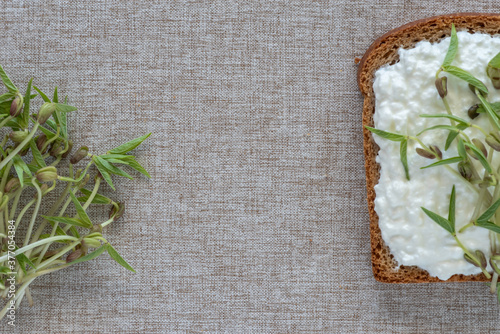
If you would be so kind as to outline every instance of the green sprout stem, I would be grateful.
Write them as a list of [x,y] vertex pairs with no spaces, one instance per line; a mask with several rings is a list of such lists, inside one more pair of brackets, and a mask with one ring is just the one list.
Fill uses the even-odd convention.
[[[23,247],[18,249],[17,250],[13,252],[15,256],[22,254],[34,248],[45,244],[48,243],[56,241],[71,240],[79,240],[78,238],[70,236],[54,236],[54,237],[42,239]],[[8,259],[8,255],[6,254],[1,256],[0,257],[0,262],[6,261]]]
[[93,190],[86,202],[84,203],[83,208],[83,209],[87,209],[90,205],[97,194],[98,191],[100,186],[101,180],[100,176],[95,179],[95,182]]
[[447,165],[443,166],[452,174],[454,175],[460,180],[471,190],[477,193],[479,193],[479,189],[478,189],[471,183],[462,177],[458,172]]
[[[96,178],[96,182],[94,188],[94,190],[88,201],[87,201],[83,207],[85,209],[88,207],[97,193],[99,186],[100,182],[100,178]],[[35,265],[38,267],[50,245],[51,244],[46,244],[42,250],[39,256]],[[60,212],[59,211],[59,216],[62,216],[67,208],[71,201],[70,197],[66,201],[66,202]],[[53,226],[53,228],[51,232],[50,237],[52,237],[55,235],[59,223],[55,222]]]
[[[13,117],[9,115],[10,116],[8,116],[3,120],[2,121],[1,123],[0,121],[0,128],[6,126],[4,125],[13,119]],[[2,146],[3,148],[3,145]]]
[[[446,97],[443,97],[442,100],[446,110],[448,114],[449,115],[453,115],[453,114],[450,107]],[[450,119],[451,125],[455,126],[453,125],[455,125],[455,121],[451,120]]]
[[33,128],[25,139],[1,162],[0,163],[0,170],[6,166],[8,162],[14,158],[29,142],[32,139],[36,132],[40,124],[36,122]]
[[[489,192],[487,187],[485,187],[480,190],[478,198],[475,205],[473,213],[470,219],[470,222],[464,226],[459,230],[459,233],[463,233],[464,231],[470,227],[475,225],[475,221],[479,216],[481,208],[485,205],[486,201],[485,202],[486,195],[490,193]],[[488,158],[488,162],[492,163],[491,162],[493,155],[493,149],[490,148]],[[489,175],[488,174],[485,170],[484,174],[483,179],[487,177]]]
[[17,228],[22,220],[22,219],[27,211],[36,201],[36,199],[34,199],[32,200],[26,204],[19,214],[16,220],[15,219],[15,224],[16,230]]
[[46,141],[41,150],[41,152],[45,151],[51,143],[58,139],[59,138],[60,130],[60,126],[57,126],[56,134],[51,138]]
[[50,165],[51,166],[55,166],[53,167],[57,166],[62,159],[62,156],[58,156]]
[[485,137],[488,136],[488,133],[481,127],[475,124],[471,124],[471,127],[475,128],[481,131],[482,133]]
[[[466,254],[479,266],[481,266],[481,263],[478,258],[467,249],[460,241],[456,235],[455,233],[453,236],[455,240],[458,245],[464,252]],[[491,276],[485,268],[481,268],[482,271],[485,276],[489,279],[491,278]]]
[[422,142],[418,137],[414,136],[408,136],[408,139],[410,139],[418,142],[421,147],[425,150],[429,152],[432,152],[429,147]]
[[498,275],[494,270],[492,277],[490,287],[490,291],[493,295],[494,294],[497,292],[497,289]]
[[69,182],[77,183],[83,180],[84,176],[85,177],[88,170],[91,165],[92,165],[93,161],[91,160],[87,165],[85,169],[77,179],[73,179],[70,177],[68,177],[58,176],[58,180]]
[[458,233],[462,233],[469,228],[475,225],[474,222],[475,221],[470,221],[470,222],[462,227],[458,232]]
[[37,266],[37,270],[39,270],[46,267],[50,264],[57,260],[62,256],[79,244],[81,243],[81,239],[78,239],[62,249],[62,250],[48,259],[42,262]]
[[11,161],[7,164],[7,168],[5,168],[4,173],[2,177],[2,179],[0,183],[0,190],[3,192],[8,178],[9,172],[13,164],[13,161]]
[[[73,185],[72,183],[68,183],[65,188],[61,195],[59,197],[54,203],[47,213],[47,216],[52,216],[57,210],[66,198],[68,194],[71,190]],[[31,242],[35,242],[40,236],[43,232],[44,229],[48,223],[48,222],[45,218],[43,221],[35,233],[35,234]],[[69,173],[70,177],[73,177],[73,166],[71,163],[69,166]]]
[[31,236],[31,235],[33,228],[40,206],[42,198],[42,192],[40,188],[37,184],[35,180],[37,179],[33,177],[32,182],[32,183],[35,188],[37,192],[37,195],[35,209],[32,215],[32,217],[30,221],[23,246],[23,247],[27,245]]
[[1,143],[0,144],[1,147],[5,147],[6,144],[9,139],[9,136],[7,135],[5,135]]
[[20,188],[20,189],[16,191],[14,195],[14,200],[11,209],[9,217],[9,220],[13,220],[15,213],[17,209],[22,192],[22,188]]

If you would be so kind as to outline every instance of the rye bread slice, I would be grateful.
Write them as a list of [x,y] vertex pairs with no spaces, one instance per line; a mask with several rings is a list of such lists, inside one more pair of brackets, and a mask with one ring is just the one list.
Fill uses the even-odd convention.
[[357,78],[359,88],[364,97],[363,112],[363,128],[368,207],[370,218],[371,249],[373,274],[377,281],[389,283],[419,283],[444,282],[488,281],[484,274],[472,275],[454,275],[446,281],[441,280],[436,277],[430,276],[428,272],[416,266],[398,266],[381,236],[381,232],[378,225],[378,217],[374,209],[374,203],[375,195],[374,186],[378,183],[380,166],[375,161],[379,148],[373,140],[372,135],[364,126],[373,126],[373,115],[375,111],[375,98],[373,90],[374,74],[378,68],[386,64],[393,64],[399,61],[398,51],[399,47],[412,48],[418,42],[424,40],[436,42],[450,35],[452,22],[455,26],[457,31],[480,32],[492,35],[500,34],[500,14],[462,13],[437,16],[412,22],[395,29],[378,38],[368,49],[359,63]]

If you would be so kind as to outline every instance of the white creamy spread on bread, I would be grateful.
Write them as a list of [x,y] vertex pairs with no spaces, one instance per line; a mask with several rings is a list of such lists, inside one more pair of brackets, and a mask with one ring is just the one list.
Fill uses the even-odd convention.
[[[462,250],[449,233],[424,214],[422,206],[444,217],[448,216],[449,201],[452,185],[456,186],[456,231],[467,224],[472,216],[478,194],[466,186],[463,181],[442,166],[425,169],[419,169],[436,161],[427,159],[416,154],[415,149],[420,146],[414,140],[408,142],[408,160],[410,180],[406,179],[399,152],[399,143],[373,135],[374,139],[380,148],[377,160],[381,167],[379,182],[376,186],[375,210],[378,215],[382,237],[399,265],[414,265],[426,270],[433,276],[445,280],[456,274],[479,274],[481,270],[464,260]],[[447,113],[434,84],[436,72],[442,64],[450,42],[449,37],[438,43],[419,42],[413,49],[399,49],[400,62],[380,68],[375,74],[374,89],[376,100],[374,119],[374,128],[414,136],[425,128],[439,124],[450,125],[449,120],[441,119],[421,118],[418,114]],[[458,32],[459,48],[453,64],[469,72],[486,84],[489,91],[488,99],[491,103],[500,101],[500,91],[494,88],[485,71],[487,64],[500,50],[500,37],[477,33]],[[468,109],[479,102],[468,87],[467,83],[449,74],[441,73],[448,77],[448,94],[447,99],[454,115],[470,120],[467,114]],[[456,235],[469,250],[482,250],[488,259],[491,252],[488,230],[474,226]],[[425,145],[438,145],[443,153],[443,159],[458,156],[455,143],[445,152],[444,145],[448,132],[444,130],[427,131],[419,137]],[[484,113],[472,121],[489,131],[491,127]],[[469,127],[465,132],[470,138],[485,139],[480,131]],[[479,163],[474,162],[481,176],[484,170]],[[457,164],[450,164],[451,168],[457,170]],[[496,152],[497,159],[500,154]]]

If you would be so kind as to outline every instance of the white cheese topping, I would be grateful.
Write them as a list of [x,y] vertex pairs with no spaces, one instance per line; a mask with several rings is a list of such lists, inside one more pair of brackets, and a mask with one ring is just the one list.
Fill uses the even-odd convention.
[[[415,265],[426,270],[432,275],[444,280],[455,274],[476,274],[482,271],[464,260],[462,250],[449,233],[425,215],[420,207],[424,207],[447,218],[451,186],[456,185],[456,230],[467,224],[472,216],[478,195],[465,185],[461,179],[442,166],[426,169],[419,168],[436,161],[424,158],[414,153],[419,144],[411,140],[408,145],[408,158],[410,181],[406,180],[399,153],[399,144],[374,135],[374,139],[381,149],[376,161],[381,165],[380,179],[375,188],[376,193],[375,206],[383,239],[399,265]],[[449,120],[422,118],[418,114],[447,113],[434,85],[436,72],[442,64],[451,38],[446,38],[439,43],[419,42],[412,50],[399,49],[400,61],[394,65],[381,67],[375,74],[374,89],[376,100],[374,128],[414,136],[423,129],[438,124],[450,125]],[[486,84],[490,92],[488,98],[490,102],[500,101],[500,92],[493,87],[485,71],[487,64],[500,50],[500,37],[492,37],[486,34],[458,32],[459,45],[457,56],[452,64],[469,72]],[[469,120],[467,113],[469,107],[479,102],[469,89],[467,83],[448,74],[442,73],[448,77],[448,100],[452,111],[455,115]],[[480,249],[488,257],[490,253],[489,231],[479,227],[472,227],[457,235],[461,242],[471,250]],[[445,153],[444,144],[449,131],[442,130],[427,131],[419,137],[426,145],[438,145],[445,158],[458,156],[455,143]],[[486,115],[482,114],[473,121],[488,131],[491,129]],[[471,138],[485,139],[479,130],[469,128],[464,131]],[[475,162],[478,171],[482,176],[483,168]],[[450,164],[450,168],[457,169],[457,164]],[[495,164],[500,153],[496,152]]]

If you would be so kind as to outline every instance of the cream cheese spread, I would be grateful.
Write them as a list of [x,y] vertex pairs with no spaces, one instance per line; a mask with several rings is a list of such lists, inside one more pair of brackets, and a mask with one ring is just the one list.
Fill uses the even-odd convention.
[[[382,237],[399,265],[415,265],[428,271],[430,275],[446,280],[454,274],[479,274],[481,270],[464,260],[463,252],[450,234],[425,215],[420,207],[424,207],[447,218],[449,201],[452,185],[456,186],[456,230],[467,224],[472,216],[478,195],[473,191],[458,177],[442,166],[426,169],[419,169],[436,161],[424,158],[416,154],[415,149],[421,146],[413,140],[408,142],[408,160],[410,180],[406,179],[399,155],[399,144],[374,135],[374,139],[380,148],[377,160],[381,167],[379,182],[376,186],[375,210],[378,215]],[[442,64],[451,38],[447,38],[438,43],[419,42],[413,49],[399,49],[400,62],[382,67],[375,73],[374,88],[376,100],[374,119],[374,128],[414,136],[425,128],[440,124],[450,125],[447,119],[421,118],[419,114],[447,113],[434,84],[436,72]],[[471,73],[488,86],[490,102],[500,102],[500,92],[493,87],[485,71],[487,64],[500,50],[500,37],[477,33],[458,32],[458,52],[452,64]],[[468,120],[467,110],[478,101],[465,82],[446,73],[448,80],[448,101],[453,114]],[[482,250],[487,257],[491,254],[488,230],[478,227],[472,227],[456,235],[469,250]],[[443,147],[449,131],[436,130],[426,132],[419,137],[425,145],[438,145],[443,153],[443,159],[458,156],[455,143],[446,152]],[[473,121],[488,131],[492,128],[483,113]],[[480,131],[469,127],[465,132],[470,138],[485,139]],[[476,169],[482,175],[483,168],[477,163]],[[450,168],[457,169],[457,164],[450,164]]]

